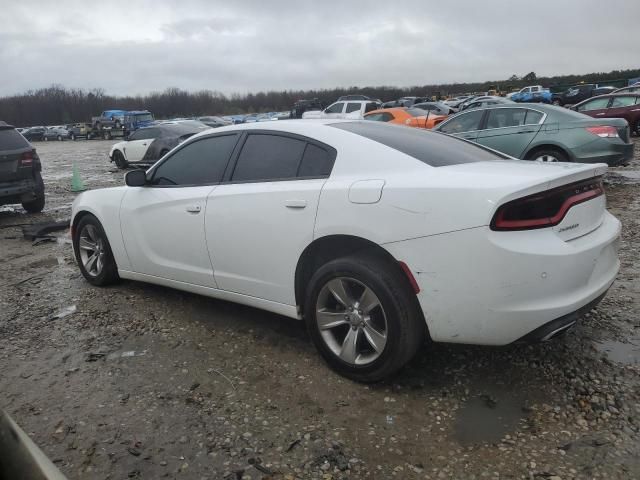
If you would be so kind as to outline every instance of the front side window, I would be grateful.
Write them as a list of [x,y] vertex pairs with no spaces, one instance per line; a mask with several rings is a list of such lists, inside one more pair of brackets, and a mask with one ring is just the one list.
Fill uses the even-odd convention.
[[342,111],[344,104],[343,102],[338,102],[328,107],[325,111],[325,113],[342,113]]
[[238,134],[228,135],[204,138],[185,145],[174,153],[154,170],[153,174],[152,185],[161,186],[187,186],[215,184],[221,181],[223,174],[236,143]]
[[631,106],[636,104],[636,97],[632,96],[622,96],[620,97],[614,97],[611,104],[610,108],[618,108]]
[[526,110],[519,108],[498,108],[498,109],[489,110],[486,127],[487,129],[511,127],[520,126],[525,124]]
[[597,98],[587,102],[581,105],[576,109],[579,111],[587,111],[607,108],[610,99],[608,98]]
[[346,109],[345,113],[349,113],[360,110],[360,104],[358,103],[347,103]]
[[480,122],[484,114],[484,110],[479,110],[460,115],[453,118],[441,126],[439,130],[445,133],[451,134],[467,132],[479,129]]
[[237,161],[231,180],[238,182],[244,182],[289,179],[296,177],[298,169],[306,143],[300,140],[283,136],[267,134],[250,134],[245,141]]

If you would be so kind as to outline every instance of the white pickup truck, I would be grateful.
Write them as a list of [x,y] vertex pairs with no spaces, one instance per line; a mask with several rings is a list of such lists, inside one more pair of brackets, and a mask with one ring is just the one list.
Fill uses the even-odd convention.
[[364,114],[377,109],[382,105],[378,102],[370,100],[365,100],[363,101],[339,101],[332,104],[323,110],[316,110],[303,112],[302,119],[335,118],[359,119],[363,118]]

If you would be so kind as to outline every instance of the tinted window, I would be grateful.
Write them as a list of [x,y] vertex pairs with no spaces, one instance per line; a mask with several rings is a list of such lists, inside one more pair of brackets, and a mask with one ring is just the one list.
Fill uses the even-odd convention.
[[488,115],[486,129],[510,127],[525,125],[526,110],[518,108],[499,108],[497,109],[489,110]]
[[298,172],[298,177],[318,177],[327,176],[330,174],[335,156],[334,152],[330,152],[313,144],[307,144]]
[[233,181],[256,181],[292,178],[296,177],[302,154],[306,145],[304,141],[282,136],[263,134],[250,134],[247,139],[238,158],[232,178]]
[[160,136],[160,131],[155,128],[146,128],[144,129],[140,129],[131,134],[129,138],[130,141],[136,140],[140,140],[156,138]]
[[345,114],[346,113],[349,113],[360,110],[360,104],[358,103],[347,103],[346,110]]
[[22,149],[30,146],[29,142],[19,133],[14,129],[0,129],[0,150],[11,150]]
[[606,109],[610,99],[607,97],[605,98],[597,98],[587,102],[576,109],[579,111],[586,111],[600,109]]
[[527,110],[525,124],[530,125],[535,124],[539,124],[542,119],[544,115],[544,114],[538,111],[532,110]]
[[152,185],[204,185],[220,182],[230,156],[236,143],[237,134],[200,139],[186,145],[174,153],[165,161],[160,164],[154,171]]
[[366,104],[365,109],[365,113],[373,111],[379,108],[379,106],[378,104],[373,102],[370,102]]
[[381,113],[376,113],[368,115],[364,118],[367,120],[379,121],[384,122],[388,122],[394,119],[393,115],[387,112],[379,112]]
[[344,105],[345,104],[340,102],[332,105],[328,107],[325,111],[325,113],[342,113],[342,110]]
[[469,131],[478,130],[484,111],[475,111],[456,116],[441,126],[439,130],[445,133],[461,133]]
[[375,122],[342,122],[330,126],[351,132],[382,144],[399,151],[431,166],[436,167],[466,163],[504,159],[509,158],[492,151],[488,150],[471,143],[436,133],[418,129]]
[[414,117],[421,116],[425,116],[426,113],[423,109],[419,108],[408,108],[406,111],[408,114]]
[[632,96],[622,96],[620,97],[614,97],[612,101],[610,109],[611,108],[617,108],[630,106],[635,104],[636,102],[636,97]]

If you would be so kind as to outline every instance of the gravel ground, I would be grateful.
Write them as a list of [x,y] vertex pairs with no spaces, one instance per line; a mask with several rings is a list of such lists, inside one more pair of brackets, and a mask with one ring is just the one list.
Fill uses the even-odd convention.
[[544,345],[493,348],[441,345],[426,346],[412,363],[389,382],[366,386],[347,381],[328,369],[315,352],[300,322],[246,307],[159,287],[128,281],[107,289],[92,288],[77,271],[67,234],[59,232],[56,241],[34,245],[22,238],[20,229],[9,225],[67,218],[74,195],[70,190],[72,163],[76,163],[88,189],[122,184],[122,172],[114,171],[106,156],[111,142],[100,141],[38,143],[47,189],[47,207],[42,214],[29,216],[19,207],[0,207],[0,407],[6,410],[70,479],[174,478],[195,479],[383,479],[496,478],[535,479],[640,479],[640,285],[638,281],[640,152],[629,166],[613,169],[606,179],[609,209],[622,220],[621,273],[606,298],[567,335]]

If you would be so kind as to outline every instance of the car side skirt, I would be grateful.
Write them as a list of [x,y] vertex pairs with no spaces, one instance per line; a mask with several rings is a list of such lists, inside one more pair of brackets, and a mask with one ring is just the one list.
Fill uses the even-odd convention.
[[118,273],[121,278],[149,283],[155,284],[190,292],[209,297],[241,304],[261,309],[296,319],[302,319],[296,306],[288,305],[238,293],[188,283],[145,274],[118,269]]

